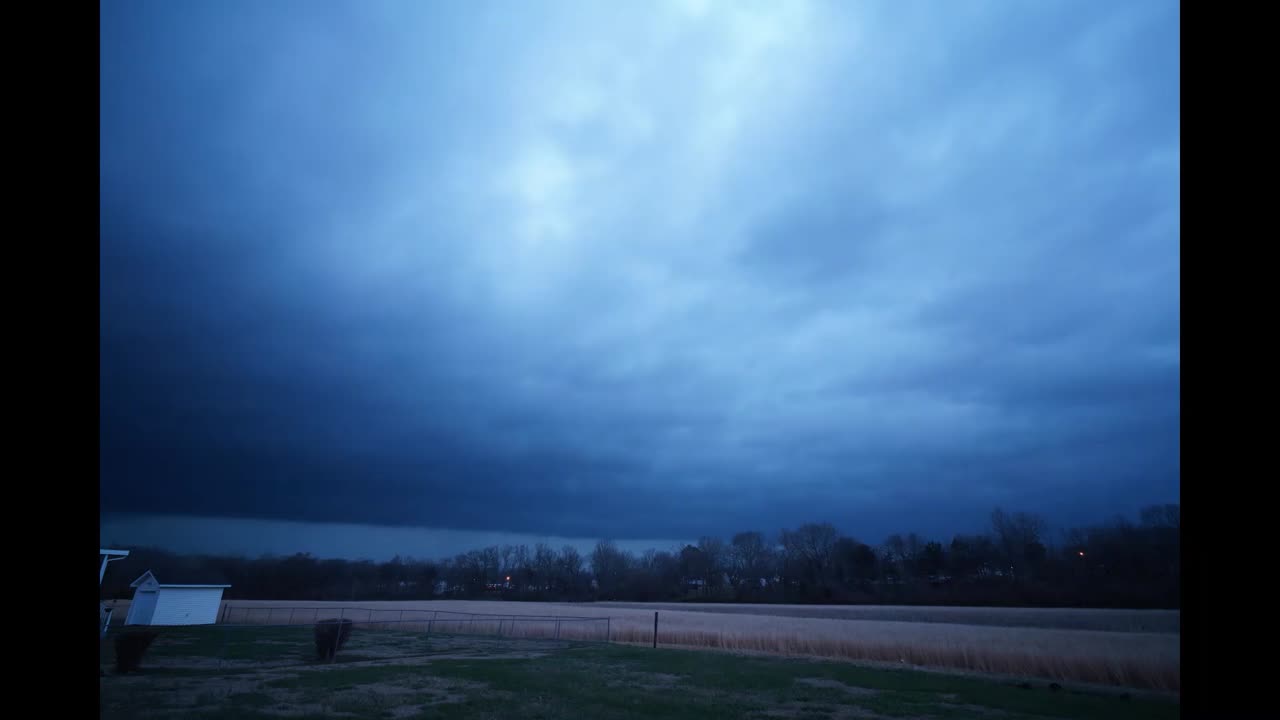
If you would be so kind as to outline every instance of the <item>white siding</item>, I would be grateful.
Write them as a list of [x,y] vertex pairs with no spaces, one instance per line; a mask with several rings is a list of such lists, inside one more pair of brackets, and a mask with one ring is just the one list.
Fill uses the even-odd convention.
[[158,592],[139,588],[135,592],[126,617],[126,624],[133,625],[148,625],[152,623],[153,614],[156,608]]
[[160,588],[159,599],[150,623],[154,625],[182,625],[211,624],[216,622],[223,592],[223,588]]

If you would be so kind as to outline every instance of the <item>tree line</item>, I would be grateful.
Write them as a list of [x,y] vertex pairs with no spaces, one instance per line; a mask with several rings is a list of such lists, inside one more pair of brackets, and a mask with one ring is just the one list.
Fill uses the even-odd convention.
[[874,546],[842,534],[830,523],[811,523],[769,534],[748,530],[726,538],[706,536],[681,548],[631,553],[604,539],[587,555],[570,545],[558,549],[544,544],[491,546],[440,559],[395,558],[386,562],[317,558],[305,553],[255,558],[176,554],[154,548],[133,548],[130,557],[111,564],[102,586],[103,599],[131,597],[130,583],[149,568],[164,582],[229,583],[226,599],[322,600],[331,601],[435,599],[439,598],[562,601],[648,601],[1058,606],[1070,607],[1178,608],[1180,604],[1180,509],[1177,504],[1144,507],[1137,522],[1122,517],[1090,526],[1068,529],[1051,538],[1040,516],[993,510],[987,532],[954,536],[946,542],[911,534],[894,534]]

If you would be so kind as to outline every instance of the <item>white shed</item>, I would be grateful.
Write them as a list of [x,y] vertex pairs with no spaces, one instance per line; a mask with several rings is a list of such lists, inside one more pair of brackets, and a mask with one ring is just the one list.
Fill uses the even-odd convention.
[[126,617],[125,625],[195,625],[216,623],[224,589],[231,586],[223,584],[160,584],[151,571],[147,571],[131,584],[135,592]]

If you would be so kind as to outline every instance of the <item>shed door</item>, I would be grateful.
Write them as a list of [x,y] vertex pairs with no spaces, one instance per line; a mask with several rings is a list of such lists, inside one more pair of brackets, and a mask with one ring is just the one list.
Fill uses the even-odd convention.
[[146,590],[138,589],[135,593],[127,614],[126,625],[150,625],[157,602],[157,592],[153,590]]

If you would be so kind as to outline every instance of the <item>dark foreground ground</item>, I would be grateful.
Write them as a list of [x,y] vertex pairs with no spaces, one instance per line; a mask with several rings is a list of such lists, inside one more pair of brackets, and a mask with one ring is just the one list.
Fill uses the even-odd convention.
[[237,635],[230,641],[205,629],[166,631],[147,654],[142,672],[116,675],[105,645],[101,686],[102,718],[344,718],[587,719],[796,718],[802,720],[858,718],[1091,718],[1178,718],[1181,712],[1177,700],[1067,688],[1054,690],[1044,681],[1020,683],[905,670],[870,668],[844,663],[747,656],[711,651],[671,650],[614,645],[585,645],[471,637],[369,636],[353,641],[335,664],[318,664],[301,636]]

